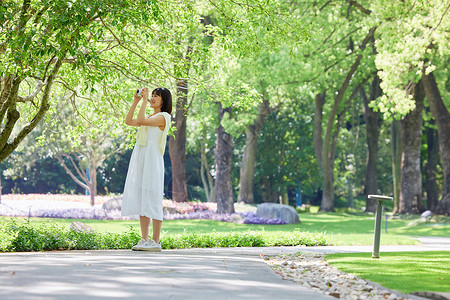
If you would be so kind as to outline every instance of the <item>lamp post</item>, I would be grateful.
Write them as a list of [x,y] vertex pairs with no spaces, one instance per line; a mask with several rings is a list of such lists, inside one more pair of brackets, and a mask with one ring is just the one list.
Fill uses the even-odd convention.
[[380,238],[381,227],[382,211],[382,203],[384,200],[388,200],[392,201],[393,199],[392,197],[379,195],[368,195],[368,198],[371,199],[378,200],[377,210],[376,211],[374,241],[374,246],[372,256],[372,258],[379,258]]

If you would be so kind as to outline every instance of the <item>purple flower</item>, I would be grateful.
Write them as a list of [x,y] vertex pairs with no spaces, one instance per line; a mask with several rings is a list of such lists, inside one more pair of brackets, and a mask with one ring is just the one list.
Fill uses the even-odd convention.
[[255,224],[274,225],[282,225],[286,224],[286,222],[280,219],[274,218],[276,219],[267,219],[257,216],[255,212],[247,212],[246,215],[244,222],[246,224]]
[[230,222],[233,215],[238,214],[244,218],[244,224],[276,225],[286,224],[286,222],[280,219],[267,219],[257,216],[254,212],[236,213],[231,213],[219,214],[213,211],[201,211],[199,212],[194,212],[182,214],[168,214],[164,216],[164,220],[189,219],[205,219],[226,222]]

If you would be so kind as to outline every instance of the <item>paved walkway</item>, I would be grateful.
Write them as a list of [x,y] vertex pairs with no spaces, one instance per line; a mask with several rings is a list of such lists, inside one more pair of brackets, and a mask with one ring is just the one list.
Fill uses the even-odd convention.
[[[280,278],[260,258],[260,254],[269,255],[284,253],[294,253],[299,251],[329,253],[344,252],[372,252],[372,246],[356,246],[354,247],[279,247],[257,248],[228,248],[165,250],[160,253],[134,252],[127,250],[12,253],[0,254],[0,299],[113,299],[122,298],[145,299],[282,299],[336,299],[312,291]],[[425,244],[418,246],[381,246],[380,253],[395,251],[415,251],[450,250],[450,238],[418,238]]]

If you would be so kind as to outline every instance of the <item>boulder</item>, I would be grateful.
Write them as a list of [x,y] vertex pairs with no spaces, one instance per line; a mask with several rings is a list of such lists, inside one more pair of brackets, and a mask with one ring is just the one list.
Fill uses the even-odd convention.
[[121,210],[121,206],[123,197],[122,196],[118,196],[120,197],[113,198],[106,201],[102,206],[103,209],[106,210]]
[[70,228],[71,230],[79,232],[94,232],[93,228],[92,228],[88,225],[84,223],[77,221],[75,221],[71,223]]
[[423,218],[431,218],[433,214],[432,213],[430,210],[426,210],[428,211],[423,212],[420,217]]
[[268,219],[276,219],[274,218],[280,219],[284,221],[288,224],[300,223],[297,211],[292,207],[288,205],[283,204],[271,203],[265,203],[258,205],[256,213],[257,216]]

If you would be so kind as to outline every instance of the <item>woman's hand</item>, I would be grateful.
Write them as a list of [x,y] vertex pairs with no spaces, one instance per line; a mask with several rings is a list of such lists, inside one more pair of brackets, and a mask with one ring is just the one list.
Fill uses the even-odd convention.
[[149,97],[149,91],[147,87],[145,87],[144,89],[143,87],[142,93],[142,97],[144,101],[144,102],[148,102],[147,101]]
[[139,102],[142,97],[139,97],[135,91],[134,96],[134,102],[137,103]]

